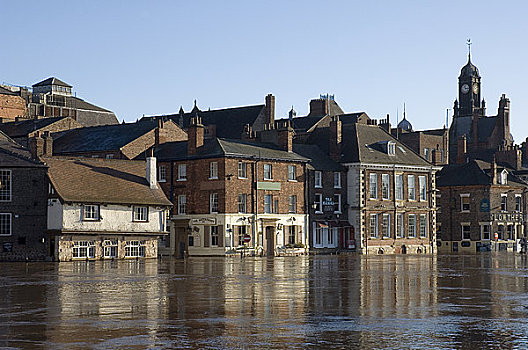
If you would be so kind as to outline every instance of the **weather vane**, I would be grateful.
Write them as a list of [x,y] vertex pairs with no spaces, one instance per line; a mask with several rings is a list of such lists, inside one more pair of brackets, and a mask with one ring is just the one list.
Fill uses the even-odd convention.
[[467,39],[468,50],[468,54],[470,57],[471,51],[471,43],[472,45],[470,38]]

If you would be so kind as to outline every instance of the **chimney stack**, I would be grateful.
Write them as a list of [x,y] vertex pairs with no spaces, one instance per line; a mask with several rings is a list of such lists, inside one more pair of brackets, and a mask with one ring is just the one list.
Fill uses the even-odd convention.
[[156,159],[153,155],[153,148],[150,148],[149,152],[149,156],[146,159],[146,178],[150,188],[152,189],[156,189],[158,188],[157,183],[157,174]]
[[330,122],[329,131],[329,150],[330,158],[337,162],[339,162],[341,158],[342,134],[342,123],[340,120],[339,116],[333,116]]
[[29,144],[31,156],[33,159],[37,159],[43,155],[44,153],[44,139],[41,138],[39,132],[37,132],[34,136],[29,139]]
[[318,99],[314,99],[310,101],[310,111],[309,115],[312,116],[324,116],[329,114],[329,100],[327,99],[322,98]]
[[204,127],[201,123],[201,118],[197,115],[191,118],[191,123],[188,130],[188,145],[187,149],[188,155],[195,155],[198,151],[204,144]]
[[463,135],[458,138],[458,143],[457,152],[458,150],[456,162],[458,164],[462,164],[467,162],[466,157],[467,148],[467,144],[466,135]]
[[45,131],[43,136],[44,142],[44,146],[43,155],[48,156],[52,156],[53,154],[53,139],[51,136],[49,131]]
[[275,98],[272,94],[268,94],[265,99],[266,119],[267,119],[265,123],[269,124],[273,124],[275,120]]
[[158,124],[155,130],[155,145],[158,146],[163,143],[167,142],[167,131],[164,127],[164,122],[162,118],[158,118],[157,120],[157,124]]
[[278,131],[278,146],[283,150],[288,152],[292,152],[293,150],[293,137],[294,131],[289,121],[288,121],[283,124],[283,125]]
[[497,184],[497,166],[495,157],[494,155],[493,160],[491,166],[491,170],[492,184]]

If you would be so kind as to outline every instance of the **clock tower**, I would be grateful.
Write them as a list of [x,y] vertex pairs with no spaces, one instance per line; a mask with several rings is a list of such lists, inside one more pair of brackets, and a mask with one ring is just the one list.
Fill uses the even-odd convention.
[[462,67],[461,72],[458,78],[459,83],[458,84],[458,107],[455,113],[455,117],[461,117],[472,116],[476,114],[483,117],[485,113],[483,104],[481,98],[481,78],[478,69],[471,61],[470,47],[471,43],[468,39],[468,61],[466,65]]

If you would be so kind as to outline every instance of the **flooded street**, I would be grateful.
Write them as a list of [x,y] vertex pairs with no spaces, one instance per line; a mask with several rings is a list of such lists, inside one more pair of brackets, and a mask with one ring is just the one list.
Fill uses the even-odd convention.
[[228,348],[358,348],[367,349],[438,348],[475,349],[480,348],[511,349],[528,347],[528,265],[526,256],[490,253],[470,256],[334,256],[267,258],[195,258],[184,260],[52,263],[1,263],[0,348],[61,349],[101,349]]

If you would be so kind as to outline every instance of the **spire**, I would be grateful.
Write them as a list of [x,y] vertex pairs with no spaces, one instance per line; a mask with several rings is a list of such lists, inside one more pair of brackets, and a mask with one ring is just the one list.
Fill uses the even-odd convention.
[[467,39],[468,51],[468,62],[471,62],[471,46],[472,44],[470,38]]

